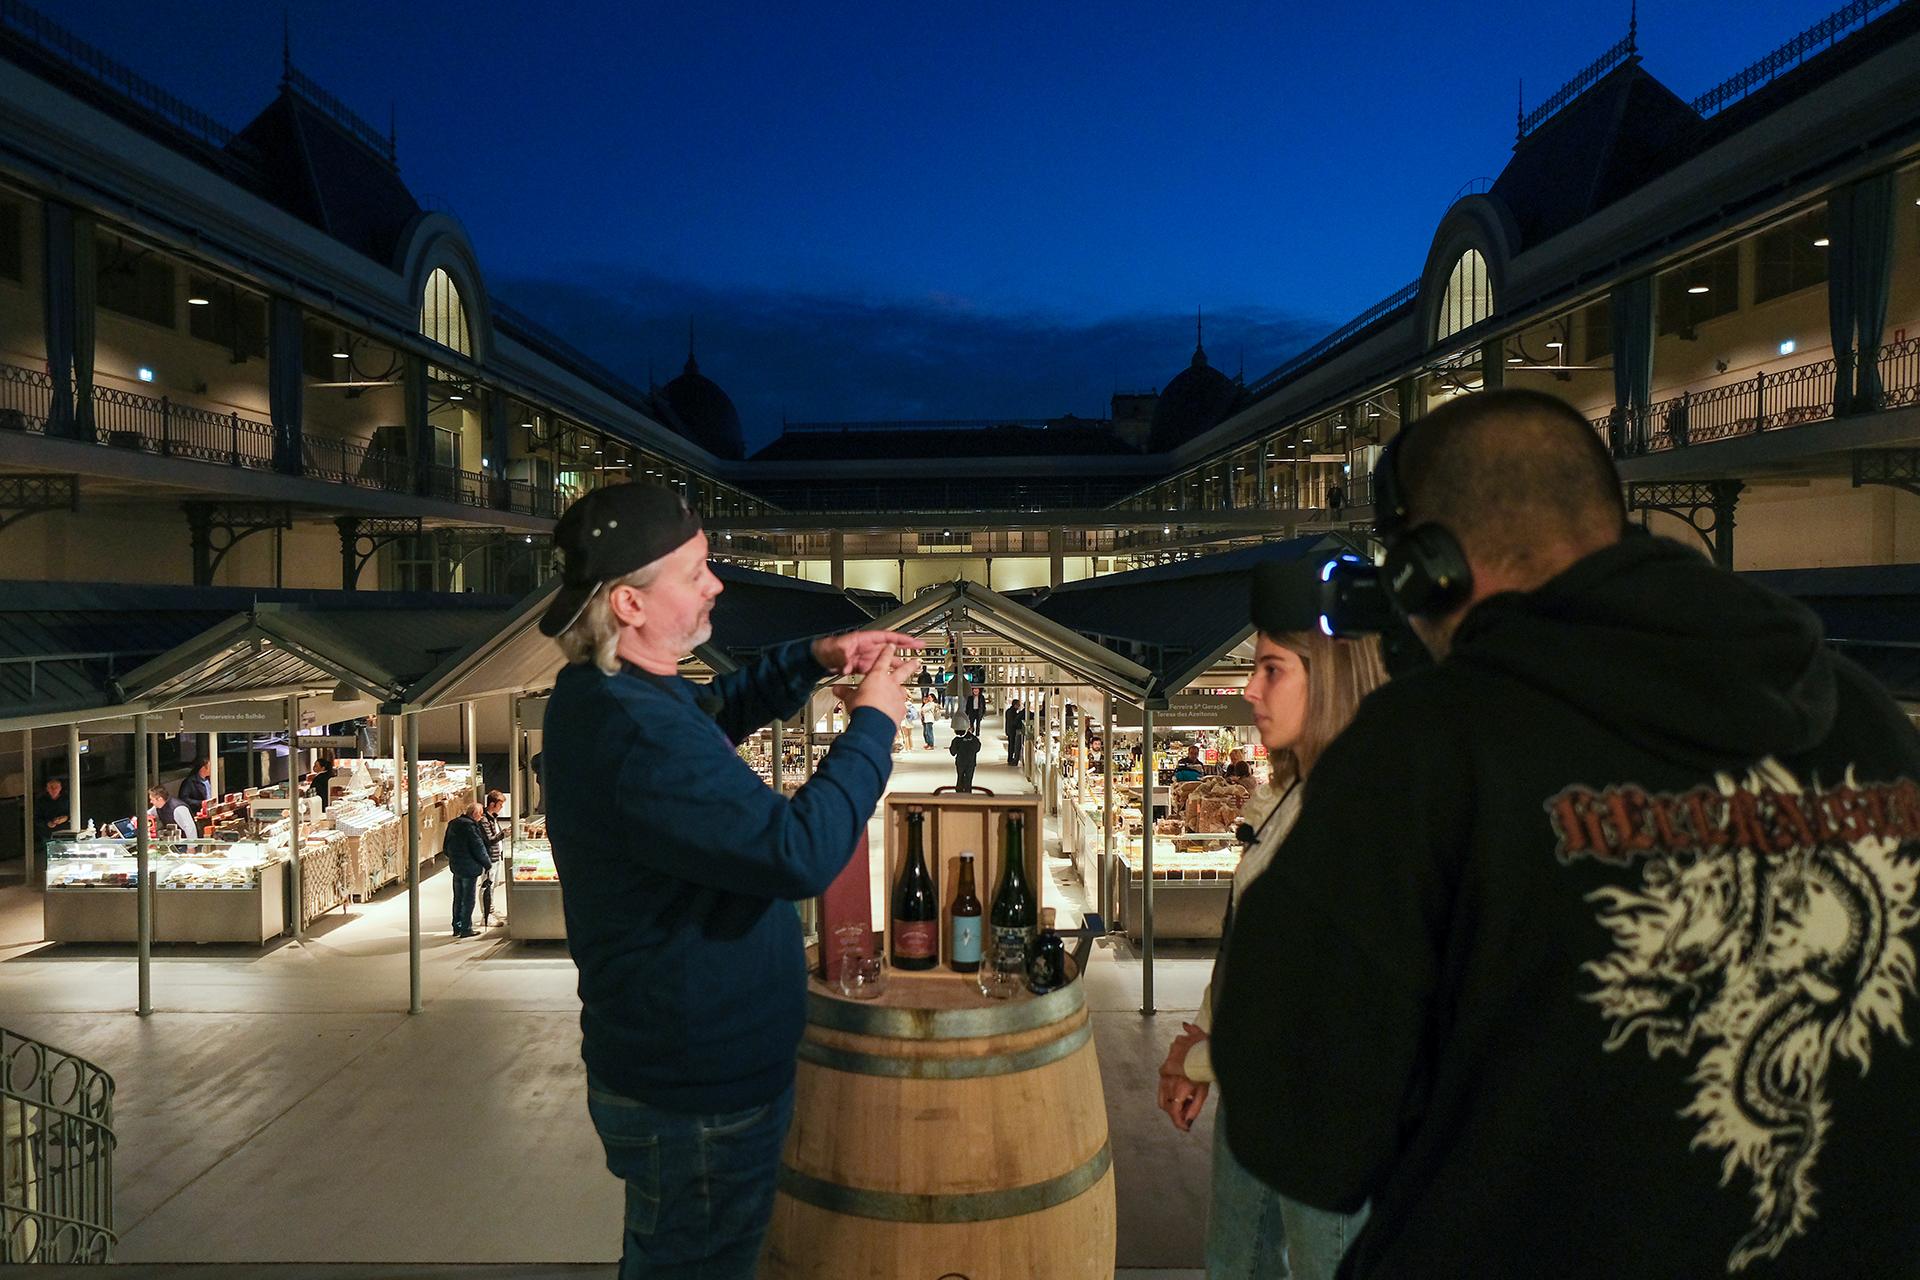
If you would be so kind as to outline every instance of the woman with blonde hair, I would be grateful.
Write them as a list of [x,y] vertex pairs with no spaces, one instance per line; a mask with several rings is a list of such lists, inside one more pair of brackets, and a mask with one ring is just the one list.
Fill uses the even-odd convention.
[[[1223,946],[1240,896],[1271,862],[1299,812],[1304,781],[1325,747],[1349,724],[1362,698],[1387,680],[1378,637],[1335,639],[1315,630],[1255,635],[1255,667],[1244,692],[1269,757],[1273,780],[1257,792],[1242,814],[1242,831],[1248,842],[1233,879],[1222,937]],[[1229,1150],[1216,1113],[1206,1248],[1208,1280],[1329,1279],[1365,1218],[1365,1209],[1354,1215],[1332,1213],[1287,1200],[1240,1165]],[[1187,1133],[1201,1112],[1214,1079],[1208,1045],[1213,993],[1221,978],[1218,961],[1194,1023],[1184,1023],[1160,1070],[1158,1103],[1180,1130]]]

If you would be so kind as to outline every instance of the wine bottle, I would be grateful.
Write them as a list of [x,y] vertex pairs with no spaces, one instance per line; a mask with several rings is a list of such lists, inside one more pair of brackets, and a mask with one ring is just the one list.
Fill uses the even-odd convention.
[[925,858],[923,833],[925,816],[919,809],[907,813],[908,853],[892,894],[892,956],[894,967],[904,970],[928,970],[937,965],[938,900]]
[[1055,930],[1055,909],[1046,907],[1041,913],[1041,924],[1038,932],[1029,944],[1026,957],[1026,980],[1028,989],[1035,994],[1045,994],[1066,984],[1066,963],[1064,942]]
[[961,973],[978,973],[982,958],[982,905],[976,894],[974,871],[974,854],[962,853],[959,859],[958,889],[951,908],[951,932],[948,956],[951,969]]
[[1023,969],[1027,943],[1036,923],[1036,905],[1024,874],[1025,822],[1023,815],[1008,815],[1001,877],[991,910],[990,925],[996,967],[1002,971],[1017,974]]

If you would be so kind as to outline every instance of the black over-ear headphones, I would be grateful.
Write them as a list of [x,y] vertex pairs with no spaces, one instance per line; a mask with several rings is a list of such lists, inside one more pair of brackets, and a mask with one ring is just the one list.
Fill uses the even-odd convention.
[[1375,530],[1387,549],[1382,571],[1389,594],[1404,613],[1413,618],[1444,614],[1464,602],[1472,592],[1472,574],[1464,551],[1454,534],[1437,522],[1410,523],[1406,492],[1397,474],[1399,445],[1406,433],[1406,428],[1386,444],[1374,470]]

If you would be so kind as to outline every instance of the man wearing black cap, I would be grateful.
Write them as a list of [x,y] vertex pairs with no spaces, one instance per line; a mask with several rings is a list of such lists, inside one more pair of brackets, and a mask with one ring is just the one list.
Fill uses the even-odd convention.
[[1618,474],[1587,420],[1551,396],[1505,390],[1456,399],[1392,440],[1374,476],[1387,588],[1440,661],[1371,693],[1310,774],[1298,823],[1238,905],[1211,1042],[1233,1155],[1286,1197],[1326,1210],[1373,1210],[1338,1270],[1341,1277],[1912,1277],[1920,1263],[1920,1066],[1914,956],[1920,941],[1920,737],[1874,680],[1826,646],[1809,610],[1715,567],[1688,546],[1625,532]]
[[[858,632],[773,647],[759,661],[701,687],[677,675],[679,660],[711,635],[710,614],[722,585],[707,566],[707,538],[680,495],[653,485],[623,484],[596,491],[572,505],[555,528],[564,581],[541,623],[570,660],[556,681],[546,714],[543,771],[549,832],[563,893],[569,947],[579,969],[589,1112],[603,1140],[609,1169],[627,1183],[622,1277],[751,1277],[770,1216],[779,1154],[791,1113],[796,1049],[804,1025],[805,973],[798,917],[791,903],[821,893],[849,859],[890,775],[892,743],[918,663],[895,655],[919,642],[892,632]],[[849,707],[848,724],[807,784],[790,800],[763,784],[736,752],[734,744],[774,719],[793,716],[817,681],[831,673],[864,677],[856,689],[835,689]]]

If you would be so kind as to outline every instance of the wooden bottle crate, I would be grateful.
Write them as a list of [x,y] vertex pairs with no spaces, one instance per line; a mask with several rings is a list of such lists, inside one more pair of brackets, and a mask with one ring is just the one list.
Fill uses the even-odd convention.
[[[907,811],[918,808],[926,813],[925,852],[940,908],[937,945],[938,967],[929,973],[946,971],[952,900],[958,888],[960,854],[974,853],[975,888],[983,909],[983,928],[991,926],[989,918],[1002,867],[1006,816],[1018,813],[1026,818],[1025,874],[1037,908],[1046,904],[1043,838],[1039,795],[994,796],[977,793],[953,794],[891,794],[885,797],[885,870],[883,910],[890,913],[893,890],[907,853]],[[913,972],[894,971],[898,977],[914,978]]]

